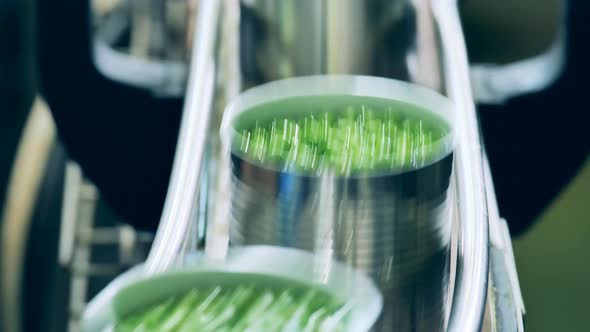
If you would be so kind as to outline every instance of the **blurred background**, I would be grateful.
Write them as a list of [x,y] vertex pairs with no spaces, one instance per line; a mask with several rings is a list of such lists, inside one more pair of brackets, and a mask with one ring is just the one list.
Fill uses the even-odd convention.
[[[65,331],[69,319],[78,315],[85,301],[103,287],[113,275],[141,260],[148,248],[166,189],[181,103],[165,99],[149,111],[132,99],[139,92],[129,90],[119,108],[101,110],[101,83],[76,76],[79,54],[60,54],[93,30],[83,20],[63,14],[71,9],[61,1],[0,0],[0,207],[1,215],[0,244],[1,310],[8,310],[16,299],[27,318],[22,327],[27,331]],[[501,211],[511,227],[517,267],[527,311],[526,325],[528,331],[588,331],[587,301],[590,296],[590,168],[586,122],[588,109],[583,88],[589,74],[584,19],[588,7],[585,1],[570,1],[566,64],[559,78],[543,91],[526,95],[500,105],[482,105],[480,114]],[[481,63],[502,64],[538,55],[546,51],[559,33],[561,0],[465,0],[461,9],[471,61]],[[97,205],[96,215],[87,216],[99,232],[85,233],[86,227],[77,228],[71,242],[63,241],[67,195],[77,195],[79,201]],[[93,9],[99,15],[118,5],[118,0],[93,0]],[[52,20],[38,13],[61,12],[65,19]],[[42,96],[47,91],[59,96],[49,106]],[[96,278],[90,284],[76,278],[77,274],[89,274]],[[82,270],[75,270],[70,263],[77,260]],[[133,132],[131,126],[144,127]],[[99,246],[89,252],[90,244]],[[181,13],[189,7],[178,7]],[[182,53],[169,55],[182,58]]]

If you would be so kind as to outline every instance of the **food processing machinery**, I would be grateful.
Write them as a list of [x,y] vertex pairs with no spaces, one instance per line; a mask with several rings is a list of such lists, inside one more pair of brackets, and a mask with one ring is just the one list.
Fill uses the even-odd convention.
[[[195,12],[174,31],[181,36],[172,44],[161,43],[166,38],[154,32],[154,41],[148,40],[147,62],[119,52],[110,46],[121,28],[115,15],[101,19],[113,21],[101,24],[93,43],[94,60],[99,72],[115,81],[148,89],[159,95],[185,97],[185,104],[174,166],[165,207],[153,247],[141,273],[155,274],[166,270],[198,249],[197,243],[206,235],[204,253],[208,260],[225,257],[229,242],[228,207],[222,204],[230,195],[229,175],[223,171],[228,163],[219,139],[219,129],[226,105],[247,88],[290,77],[324,74],[348,74],[390,78],[423,86],[441,93],[454,102],[457,114],[457,145],[454,157],[453,191],[457,201],[457,217],[453,222],[453,236],[448,313],[448,331],[476,331],[480,329],[502,331],[522,330],[522,318],[524,313],[506,224],[498,215],[485,152],[480,139],[475,112],[476,96],[483,100],[502,99],[517,91],[537,88],[539,83],[523,82],[516,88],[504,83],[500,88],[492,83],[515,74],[507,67],[497,71],[481,66],[470,66],[467,59],[455,1],[232,1],[193,2]],[[90,303],[84,318],[90,319],[121,284],[137,273],[137,268],[121,276]],[[155,17],[156,26],[167,26],[165,17]],[[529,70],[537,70],[533,62],[528,62]],[[551,55],[548,62],[553,63],[558,55]]]

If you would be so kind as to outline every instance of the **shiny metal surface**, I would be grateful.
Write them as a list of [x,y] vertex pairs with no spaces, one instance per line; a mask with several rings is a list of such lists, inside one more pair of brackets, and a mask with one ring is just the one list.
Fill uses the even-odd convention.
[[187,90],[187,99],[184,106],[181,125],[170,182],[162,216],[152,249],[146,262],[146,273],[151,274],[163,271],[170,267],[182,253],[184,242],[195,221],[197,200],[205,155],[209,122],[211,116],[215,71],[214,54],[220,7],[220,1],[204,1],[199,10],[199,16],[195,23],[194,45],[200,46],[192,53],[191,68]]
[[[452,144],[447,152],[427,166],[409,171],[370,176],[343,177],[326,174],[318,176],[300,174],[260,166],[236,153],[231,154],[231,170],[230,241],[232,245],[253,245],[264,244],[300,248],[330,259],[335,258],[367,273],[378,283],[385,297],[385,310],[375,331],[405,330],[428,331],[445,331],[447,311],[446,301],[449,290],[449,272],[453,193],[451,178],[453,161]],[[413,100],[419,106],[452,119],[452,104],[440,95],[414,85],[388,79],[353,76],[329,75],[305,77],[274,82],[246,92],[229,106],[223,123],[222,134],[233,134],[233,119],[257,105],[298,95],[354,95],[396,99],[408,103]],[[236,140],[224,136],[226,144]],[[448,136],[453,137],[452,129]]]
[[446,312],[445,304],[449,286],[448,282],[450,245],[450,184],[452,155],[426,168],[403,174],[365,179],[331,179],[302,177],[261,169],[233,155],[233,182],[230,242],[237,245],[270,244],[304,249],[322,255],[326,253],[339,260],[368,273],[379,285],[385,297],[385,308],[380,322],[375,331],[405,330],[428,331],[443,331]]
[[483,148],[477,120],[476,110],[470,85],[467,54],[455,0],[432,1],[435,16],[439,27],[445,54],[446,81],[449,97],[456,103],[457,111],[461,114],[457,118],[458,142],[455,163],[457,193],[458,199],[458,216],[461,227],[460,232],[453,299],[449,321],[448,332],[478,331],[481,329],[486,300],[489,268],[489,229],[483,166]]

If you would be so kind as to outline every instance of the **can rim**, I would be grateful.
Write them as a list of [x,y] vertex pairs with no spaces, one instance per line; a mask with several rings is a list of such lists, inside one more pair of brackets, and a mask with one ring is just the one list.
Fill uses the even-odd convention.
[[[283,79],[269,82],[246,90],[229,103],[225,109],[220,129],[220,137],[225,153],[231,153],[231,138],[236,134],[233,125],[240,114],[256,106],[295,97],[344,95],[385,99],[417,106],[427,112],[438,116],[444,120],[449,127],[449,131],[439,140],[435,144],[442,152],[419,168],[425,167],[439,161],[450,154],[454,149],[456,141],[456,116],[455,105],[450,99],[431,89],[415,84],[393,79],[379,77],[355,75],[316,75]],[[384,176],[408,172],[407,168],[396,171],[375,172],[356,174],[345,176],[336,175],[335,177],[360,178]],[[282,170],[247,159],[248,162],[272,171],[283,172]],[[306,177],[319,177],[317,175],[288,171],[290,173]]]

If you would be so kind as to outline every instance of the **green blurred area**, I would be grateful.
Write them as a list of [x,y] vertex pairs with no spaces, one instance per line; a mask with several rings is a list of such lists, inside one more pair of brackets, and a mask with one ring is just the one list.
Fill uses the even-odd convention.
[[522,237],[514,240],[515,256],[522,290],[527,311],[526,330],[534,332],[565,331],[569,332],[590,331],[590,315],[588,303],[590,294],[590,159],[578,176],[554,202],[535,225]]

